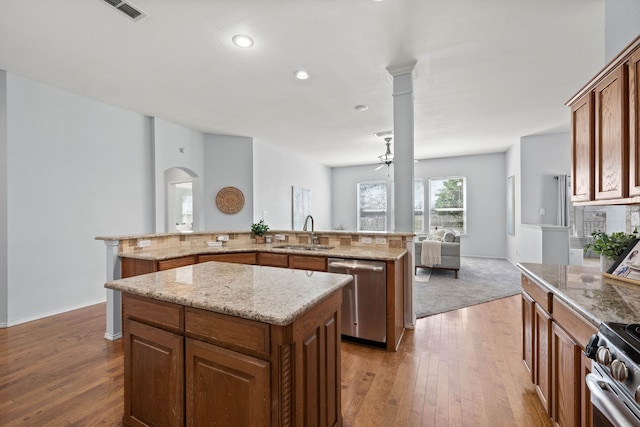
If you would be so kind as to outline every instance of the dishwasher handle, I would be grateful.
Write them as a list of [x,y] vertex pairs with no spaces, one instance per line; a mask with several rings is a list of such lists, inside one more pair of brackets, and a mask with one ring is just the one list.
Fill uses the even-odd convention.
[[329,268],[342,268],[354,271],[366,271],[381,272],[385,269],[381,266],[376,265],[358,264],[354,264],[350,262],[342,261],[331,261],[328,265]]

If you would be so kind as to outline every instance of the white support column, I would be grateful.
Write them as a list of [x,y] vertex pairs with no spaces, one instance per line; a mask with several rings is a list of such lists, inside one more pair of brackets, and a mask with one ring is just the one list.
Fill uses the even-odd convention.
[[[414,114],[413,73],[416,64],[416,60],[408,64],[387,67],[387,71],[393,76],[394,153],[394,232],[414,232]],[[405,324],[414,325],[415,321],[413,298],[414,277],[413,269],[409,274],[405,289]],[[410,260],[409,265],[414,265],[414,252],[412,247],[408,247]],[[408,244],[414,245],[412,240]]]
[[[107,289],[106,314],[106,326],[105,339],[113,341],[122,338],[121,296],[121,292],[109,289]],[[119,240],[105,240],[106,250],[106,268],[107,266],[106,276],[107,282],[121,278],[120,263],[118,255],[119,244]]]

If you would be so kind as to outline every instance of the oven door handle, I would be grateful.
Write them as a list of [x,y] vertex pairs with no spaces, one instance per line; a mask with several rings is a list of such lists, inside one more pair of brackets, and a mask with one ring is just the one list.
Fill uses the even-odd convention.
[[632,427],[638,425],[638,420],[635,416],[618,398],[611,390],[609,384],[593,373],[586,374],[586,382],[591,394],[591,402],[604,416],[621,427],[627,426]]

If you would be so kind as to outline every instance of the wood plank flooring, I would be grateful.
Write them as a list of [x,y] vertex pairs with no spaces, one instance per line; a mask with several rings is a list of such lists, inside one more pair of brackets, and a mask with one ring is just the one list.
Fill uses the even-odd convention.
[[[496,301],[418,320],[415,331],[408,330],[398,352],[392,353],[348,343],[342,344],[342,394],[344,426],[551,426],[535,393],[521,360],[520,296]],[[65,426],[122,425],[123,395],[123,355],[122,340],[111,342],[103,339],[105,305],[98,305],[0,330],[0,426]]]

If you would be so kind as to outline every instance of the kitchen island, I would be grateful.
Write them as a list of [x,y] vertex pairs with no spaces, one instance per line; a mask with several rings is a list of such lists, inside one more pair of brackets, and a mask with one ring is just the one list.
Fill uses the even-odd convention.
[[124,373],[125,425],[303,425],[342,426],[340,382],[340,308],[342,300],[342,287],[352,280],[351,276],[326,273],[217,262],[208,262],[109,282],[104,287],[122,292],[123,300],[125,363]]

